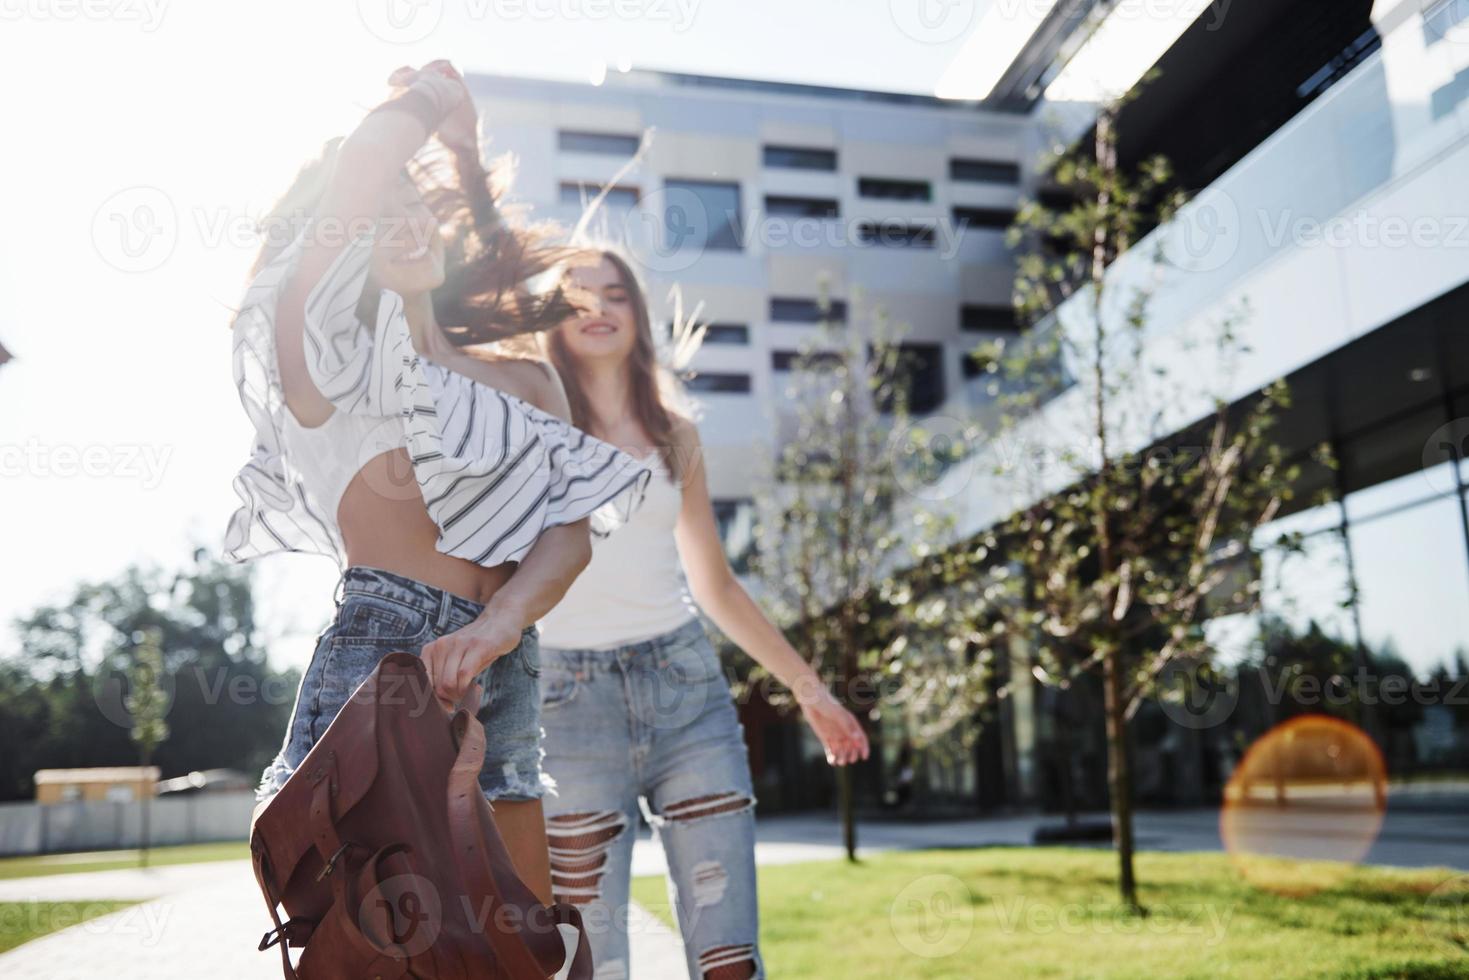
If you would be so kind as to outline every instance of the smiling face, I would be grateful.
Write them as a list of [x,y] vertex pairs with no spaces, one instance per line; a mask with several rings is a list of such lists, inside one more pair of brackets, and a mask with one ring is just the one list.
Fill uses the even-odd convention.
[[557,329],[558,336],[568,354],[576,360],[626,360],[632,353],[637,342],[638,326],[633,296],[619,269],[610,259],[604,257],[599,263],[573,268],[568,275],[578,295],[576,299],[585,306],[580,314],[562,323]]
[[406,297],[427,293],[443,284],[445,277],[444,244],[437,219],[410,178],[405,175],[393,186],[383,207],[371,258],[371,275],[378,285]]

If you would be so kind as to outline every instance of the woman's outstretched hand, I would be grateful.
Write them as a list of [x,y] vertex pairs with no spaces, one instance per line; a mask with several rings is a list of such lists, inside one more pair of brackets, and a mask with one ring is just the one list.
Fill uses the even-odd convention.
[[835,766],[848,765],[868,758],[870,751],[868,739],[856,717],[840,704],[824,686],[814,685],[811,690],[796,692],[806,720],[823,745],[828,763]]
[[461,629],[430,642],[423,647],[421,655],[436,695],[442,704],[451,711],[469,689],[479,674],[494,661],[516,649],[521,640],[522,629],[510,616],[483,616]]
[[427,82],[433,85],[437,94],[448,99],[447,111],[437,131],[437,136],[444,146],[456,154],[478,152],[477,119],[474,103],[462,76],[448,60],[439,59],[417,69],[406,66],[396,69],[388,78],[389,85],[395,88],[409,88],[419,82]]

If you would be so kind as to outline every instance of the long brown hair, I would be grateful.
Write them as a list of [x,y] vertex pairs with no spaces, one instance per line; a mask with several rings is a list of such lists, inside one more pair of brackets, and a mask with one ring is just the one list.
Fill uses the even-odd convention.
[[[676,378],[659,363],[646,293],[630,265],[618,252],[605,247],[598,250],[601,258],[614,266],[622,285],[629,295],[634,315],[635,341],[627,363],[632,413],[655,447],[676,482],[682,479],[684,468],[674,445],[675,414],[668,404],[676,399],[678,392]],[[546,334],[549,358],[563,380],[574,425],[589,433],[605,431],[588,398],[581,382],[576,362],[559,330]]]
[[[431,292],[436,319],[447,339],[461,348],[487,344],[554,327],[577,310],[558,283],[538,294],[529,284],[584,251],[552,243],[561,232],[553,223],[511,223],[501,202],[509,182],[510,163],[502,158],[486,172],[476,161],[462,160],[435,148],[426,148],[408,165],[407,172],[437,220],[445,242],[445,282]],[[282,252],[313,217],[328,186],[342,139],[327,142],[319,156],[302,167],[286,192],[259,225],[265,240],[250,273],[252,278]],[[379,290],[367,284],[357,312],[366,323],[375,323]]]

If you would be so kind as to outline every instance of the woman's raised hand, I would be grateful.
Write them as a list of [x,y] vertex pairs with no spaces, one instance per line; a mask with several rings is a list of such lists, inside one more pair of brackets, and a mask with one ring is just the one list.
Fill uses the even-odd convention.
[[388,78],[389,85],[399,89],[417,89],[426,92],[442,110],[441,122],[437,130],[438,139],[454,153],[477,153],[477,115],[474,103],[462,76],[449,61],[440,58],[417,69],[407,66],[396,69]]

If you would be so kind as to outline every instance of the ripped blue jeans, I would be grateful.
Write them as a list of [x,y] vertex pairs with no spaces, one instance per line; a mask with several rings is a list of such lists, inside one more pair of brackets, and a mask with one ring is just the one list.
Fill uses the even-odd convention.
[[644,974],[629,967],[628,916],[631,853],[641,806],[665,851],[669,870],[669,893],[683,939],[690,978],[764,978],[759,950],[752,785],[742,728],[718,658],[697,619],[652,640],[605,650],[541,649],[541,716],[545,734],[543,767],[559,788],[544,798],[553,886],[557,899],[580,906],[592,946],[597,980],[619,980]]

